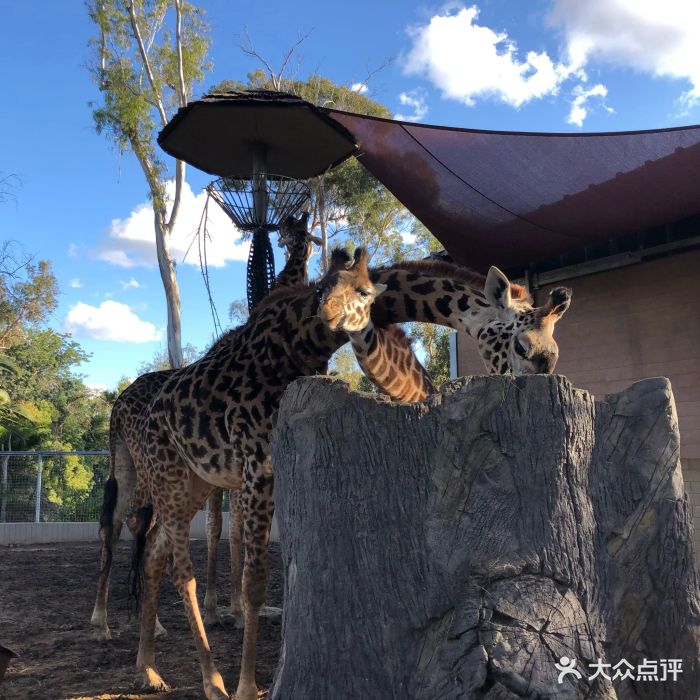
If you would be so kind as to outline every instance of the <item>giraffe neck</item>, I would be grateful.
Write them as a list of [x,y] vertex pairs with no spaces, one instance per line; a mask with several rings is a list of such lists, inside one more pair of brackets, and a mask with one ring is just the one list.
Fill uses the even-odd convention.
[[295,236],[289,250],[289,254],[283,269],[276,278],[273,287],[307,284],[308,280],[308,259],[310,251],[308,236],[303,236]]
[[394,400],[410,402],[422,401],[435,392],[436,388],[427,372],[415,355],[409,339],[399,327],[391,325],[386,328],[375,328],[371,320],[367,327],[361,331],[348,334],[356,357],[361,368],[367,377]]
[[297,373],[293,377],[325,372],[330,358],[335,351],[347,341],[347,337],[343,332],[331,331],[318,315],[319,302],[315,286],[306,286],[294,288],[281,288],[276,292],[272,292],[258,307],[255,321],[250,325],[252,334],[251,339],[255,343],[255,336],[261,333],[267,335],[266,349],[273,354],[286,357],[294,368],[289,371]]
[[373,270],[371,274],[372,282],[387,284],[387,290],[376,299],[372,308],[372,320],[378,326],[383,327],[389,324],[411,321],[418,321],[439,324],[459,330],[465,330],[472,336],[495,318],[495,312],[486,300],[483,291],[484,278],[455,266],[442,263],[437,265],[418,261],[414,263],[402,263],[395,266]]

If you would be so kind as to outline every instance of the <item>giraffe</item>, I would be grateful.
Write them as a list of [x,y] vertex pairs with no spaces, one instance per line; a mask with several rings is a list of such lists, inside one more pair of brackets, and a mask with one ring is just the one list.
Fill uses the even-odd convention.
[[[311,236],[308,230],[308,214],[304,213],[299,219],[288,217],[280,228],[279,244],[287,248],[287,258],[284,270],[275,278],[272,288],[308,284],[308,264],[313,248]],[[207,574],[204,605],[204,623],[209,626],[222,623],[218,610],[218,600],[216,584],[217,576],[218,548],[222,530],[222,513],[224,489],[215,488],[207,500]],[[242,527],[240,495],[240,491],[229,489],[229,538],[230,560],[230,603],[229,612],[239,625],[242,621],[240,552]]]
[[[327,276],[316,285],[277,289],[261,303],[243,328],[231,335],[229,344],[172,374],[144,413],[139,429],[127,437],[140,484],[153,503],[159,526],[150,530],[143,562],[144,591],[142,600],[141,633],[137,665],[148,686],[161,689],[165,685],[155,668],[154,629],[158,588],[167,557],[171,556],[170,574],[182,598],[199,657],[205,695],[210,700],[228,697],[211,655],[196,599],[196,589],[188,548],[188,522],[214,486],[242,489],[245,558],[243,575],[244,633],[241,669],[236,697],[241,700],[256,698],[255,664],[258,612],[264,601],[267,572],[267,542],[272,510],[272,472],[268,442],[272,416],[286,385],[296,377],[324,372],[331,354],[347,340],[346,334],[367,327],[369,308],[377,325],[407,321],[425,321],[462,329],[475,338],[485,360],[494,371],[521,373],[552,372],[559,352],[552,335],[555,323],[569,307],[570,291],[561,287],[553,291],[544,307],[535,308],[522,289],[510,284],[504,274],[493,267],[486,278],[445,263],[408,263],[367,272],[365,255],[359,251],[350,270],[335,264]],[[151,515],[141,514],[145,526]]]
[[[246,325],[229,335],[229,344],[184,368],[173,371],[142,416],[139,427],[125,436],[139,483],[138,488],[153,503],[158,525],[146,537],[140,643],[137,664],[147,684],[154,689],[164,685],[154,666],[153,640],[158,584],[170,554],[170,572],[183,603],[195,639],[207,698],[227,698],[221,677],[214,667],[197,603],[188,542],[189,521],[214,486],[242,489],[245,553],[243,588],[245,607],[244,657],[237,697],[247,700],[256,696],[254,672],[258,611],[265,593],[267,540],[272,508],[271,497],[272,478],[267,441],[273,411],[286,385],[295,377],[324,371],[331,353],[346,341],[343,331],[365,327],[372,302],[384,287],[370,283],[365,258],[360,254],[352,271],[334,263],[322,283],[325,302],[321,303],[321,286],[280,287],[254,309]],[[137,514],[144,531],[148,530],[148,507]],[[319,313],[328,304],[332,305],[332,313]]]
[[[418,403],[437,391],[430,376],[413,352],[411,341],[401,328],[392,324],[378,329],[371,319],[367,326],[359,332],[348,333],[357,362],[367,377],[394,400]],[[507,357],[507,337],[510,324],[497,320],[496,316],[509,317],[532,303],[524,287],[509,282],[504,274],[494,266],[491,273],[490,294],[506,284],[510,298],[505,300],[500,311],[494,315],[497,304],[492,305],[493,311],[478,313],[472,310],[472,318],[479,318],[481,324],[486,318],[495,317],[492,327],[476,328],[477,345],[487,370],[491,373],[503,373],[512,369],[513,361]],[[558,351],[552,337],[550,342],[551,350],[538,365],[527,364],[527,350],[537,351],[535,346],[530,347],[534,336],[543,348],[542,338],[546,336],[531,330],[513,340],[513,349],[524,366],[523,371],[553,371]],[[444,254],[405,265],[396,265],[393,269],[414,269],[455,274],[454,266]],[[553,324],[568,308],[570,292],[560,287],[549,301],[550,308],[561,303],[558,314],[540,315],[541,323],[546,319],[545,325]],[[478,275],[465,271],[459,274],[469,283],[481,282]],[[482,308],[479,296],[477,291],[473,303]],[[466,307],[469,301],[462,297],[461,304]],[[445,267],[440,267],[440,262],[447,263]]]
[[[101,640],[111,640],[111,633],[107,621],[107,604],[113,545],[118,541],[125,521],[133,534],[136,526],[133,499],[136,482],[130,455],[122,437],[123,433],[132,431],[140,416],[174,370],[162,370],[141,375],[122,392],[113,406],[110,419],[110,473],[105,486],[105,498],[100,521],[101,561],[96,598],[90,622],[94,629],[94,637]],[[307,265],[312,246],[310,234],[307,229],[308,214],[302,214],[300,218],[287,217],[280,226],[280,242],[287,247],[287,258],[284,268],[275,279],[273,287],[302,284],[308,282]],[[207,519],[208,567],[205,607],[212,623],[216,620],[216,555],[221,532],[221,508],[224,490],[216,489],[210,497]],[[231,559],[236,565],[232,572],[232,600],[240,601],[240,576],[238,564],[240,545],[240,509],[237,505],[239,492],[232,492],[230,529]],[[224,334],[207,352],[213,352],[228,342],[228,334]],[[157,619],[156,636],[166,637],[166,631]],[[116,482],[119,486],[117,495]]]

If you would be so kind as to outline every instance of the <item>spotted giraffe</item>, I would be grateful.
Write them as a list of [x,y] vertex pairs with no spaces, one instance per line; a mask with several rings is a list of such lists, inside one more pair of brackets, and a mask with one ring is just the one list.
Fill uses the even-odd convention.
[[[539,371],[551,373],[556,362],[557,350],[553,340],[547,340],[546,326],[552,325],[568,307],[568,290],[560,288],[552,298],[549,305],[561,304],[558,314],[539,314],[540,324],[535,323],[535,329],[530,329],[527,317],[511,324],[505,322],[532,302],[524,287],[509,282],[503,273],[493,267],[490,279],[491,290],[507,283],[511,299],[504,300],[503,309],[497,314],[493,314],[494,305],[489,312],[471,314],[477,326],[492,317],[494,322],[476,329],[477,346],[489,373],[509,372],[519,361],[525,371]],[[348,333],[355,356],[364,374],[377,386],[395,400],[409,402],[422,401],[437,390],[429,374],[415,355],[411,341],[400,327],[393,325],[378,329],[371,320],[363,331]],[[440,270],[433,262],[445,259],[441,257],[422,261],[422,269]],[[539,355],[536,364],[528,363],[528,354]],[[476,309],[482,308],[479,296],[475,294],[473,303]],[[470,272],[466,277],[470,283],[479,281],[478,277]],[[515,334],[510,349],[508,342],[508,330],[513,330]],[[515,351],[517,358],[509,357],[509,349],[511,354]],[[465,305],[469,302],[462,298],[460,304]],[[448,274],[451,268],[443,268]],[[523,333],[517,333],[522,327]]]
[[[91,619],[96,639],[110,640],[112,635],[107,621],[107,604],[113,545],[118,541],[125,521],[133,533],[135,527],[133,495],[136,485],[136,476],[133,470],[133,461],[124,443],[123,435],[134,430],[142,413],[171,375],[172,369],[142,374],[122,392],[113,406],[110,421],[110,474],[105,487],[105,503],[100,524],[100,534],[102,542],[101,562],[96,599]],[[280,228],[280,243],[287,247],[287,258],[284,268],[275,279],[274,287],[303,284],[308,282],[307,266],[312,244],[307,228],[308,214],[302,214],[301,218],[288,217]],[[210,621],[216,621],[216,554],[221,532],[221,509],[223,490],[217,489],[210,495],[207,522],[208,548],[208,570],[205,606],[207,611],[213,610]],[[232,506],[230,533],[231,559],[236,565],[232,572],[232,601],[240,601],[240,575],[238,564],[240,545],[240,520],[239,495],[236,490],[230,495]],[[228,337],[225,333],[207,352],[214,352],[222,344],[227,345]],[[157,619],[156,635],[160,637],[167,633]],[[119,483],[118,496],[115,483]]]
[[[368,306],[376,295],[372,312],[376,325],[407,321],[427,321],[462,329],[476,337],[493,326],[503,349],[502,355],[516,374],[552,370],[558,353],[552,334],[555,323],[569,306],[569,290],[555,289],[544,307],[534,308],[529,299],[493,267],[486,279],[452,265],[409,263],[373,271],[368,279],[365,257],[359,255],[350,270],[334,268],[318,285],[277,290],[258,306],[245,327],[231,337],[229,345],[172,374],[150,406],[130,451],[136,456],[136,471],[154,503],[159,525],[146,540],[140,643],[137,664],[148,685],[159,689],[165,685],[156,670],[153,643],[158,586],[169,552],[172,558],[171,575],[183,601],[198,652],[207,699],[228,697],[211,656],[197,603],[189,553],[188,523],[213,486],[242,489],[245,553],[243,587],[245,625],[241,669],[236,697],[240,700],[256,698],[255,655],[259,610],[264,600],[267,571],[267,542],[272,509],[272,475],[268,441],[272,415],[287,384],[296,377],[324,372],[331,354],[347,340],[344,332],[365,328]],[[484,341],[492,367],[493,342]]]
[[[384,289],[369,282],[366,259],[360,255],[351,271],[334,265],[323,281],[323,305],[320,299],[321,287],[307,286],[279,288],[256,307],[246,325],[229,336],[229,344],[186,367],[173,372],[144,413],[138,430],[125,436],[139,482],[138,489],[154,503],[158,526],[150,531],[144,563],[144,592],[142,600],[141,635],[137,664],[149,687],[164,687],[154,666],[153,637],[158,585],[169,554],[169,571],[182,598],[200,658],[206,697],[227,698],[220,675],[213,664],[197,603],[189,553],[188,522],[214,486],[242,489],[245,553],[243,584],[245,619],[243,661],[237,697],[245,700],[256,696],[254,672],[258,614],[265,592],[268,529],[272,510],[268,437],[272,414],[285,387],[293,378],[324,371],[331,353],[346,341],[343,331],[365,327],[373,298]],[[138,515],[146,528],[148,508]],[[328,305],[331,313],[319,313]]]
[[[303,214],[298,220],[293,217],[286,219],[280,229],[279,244],[286,246],[287,258],[284,269],[275,279],[272,290],[282,286],[308,285],[308,264],[313,246],[308,227],[308,214]],[[212,492],[207,501],[207,575],[204,605],[204,623],[209,626],[222,623],[218,610],[217,579],[218,548],[222,531],[222,513],[224,489],[217,488]],[[239,625],[242,621],[241,576],[240,555],[242,528],[240,490],[229,490],[229,538],[230,560],[230,607],[228,611]]]

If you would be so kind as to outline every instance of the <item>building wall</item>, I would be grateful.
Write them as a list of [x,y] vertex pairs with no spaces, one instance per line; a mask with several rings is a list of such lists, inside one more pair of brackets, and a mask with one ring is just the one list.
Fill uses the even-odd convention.
[[[681,438],[681,454],[685,485],[694,513],[696,551],[700,562],[700,251],[693,251],[558,283],[573,288],[571,308],[557,326],[555,335],[561,353],[556,372],[567,376],[574,385],[600,396],[622,390],[635,381],[646,377],[667,376],[671,381],[677,408]],[[459,375],[482,374],[486,371],[472,341],[464,334],[459,334],[457,345],[457,367]],[[550,288],[537,290],[537,304],[543,303]]]

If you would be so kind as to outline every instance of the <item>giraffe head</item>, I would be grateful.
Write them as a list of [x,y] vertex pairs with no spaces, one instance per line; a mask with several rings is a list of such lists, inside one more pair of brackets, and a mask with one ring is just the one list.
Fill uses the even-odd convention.
[[489,372],[521,374],[552,373],[558,358],[558,347],[553,336],[554,326],[568,308],[571,300],[571,290],[560,286],[552,290],[545,304],[540,307],[534,307],[525,289],[518,285],[511,283],[502,271],[495,267],[491,267],[485,281],[484,294],[487,304],[479,315],[481,321],[475,335],[479,351]]
[[333,251],[329,270],[316,286],[319,299],[319,315],[331,330],[336,331],[356,332],[365,328],[369,323],[372,304],[377,296],[386,290],[386,285],[371,283],[367,264],[367,252],[362,248],[357,248],[352,258],[345,250],[339,249]]
[[291,248],[297,240],[305,241],[309,238],[308,225],[308,220],[309,216],[308,212],[304,212],[298,219],[291,215],[284,218],[280,225],[278,244],[281,247]]

